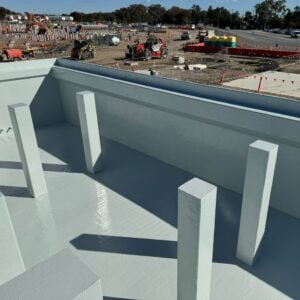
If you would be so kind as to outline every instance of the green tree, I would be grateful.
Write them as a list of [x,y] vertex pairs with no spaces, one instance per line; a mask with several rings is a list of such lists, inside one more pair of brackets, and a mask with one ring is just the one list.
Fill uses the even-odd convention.
[[197,24],[203,22],[203,14],[199,5],[193,5],[191,9],[191,21],[193,24]]
[[254,29],[256,27],[255,16],[249,11],[248,10],[245,14],[244,19],[244,23],[245,21],[246,28],[250,29]]
[[256,3],[255,9],[257,22],[260,27],[264,29],[269,26],[279,25],[281,19],[283,21],[284,16],[286,12],[286,0],[266,0],[262,2],[257,4]]
[[128,7],[129,19],[129,20],[131,23],[136,22],[138,23],[147,22],[148,18],[148,16],[147,7],[143,5],[139,4],[133,4]]
[[284,22],[285,27],[294,28],[300,28],[300,6],[296,6],[294,9],[294,11],[288,10],[287,14],[285,15]]
[[149,24],[156,24],[161,23],[163,22],[163,18],[166,12],[166,9],[159,4],[153,4],[155,5],[150,5],[148,8],[148,20]]
[[191,22],[191,11],[187,9],[185,9],[175,6],[174,6],[167,10],[166,12],[163,19],[164,23],[171,24],[183,25],[184,24],[190,24]]
[[11,11],[10,10],[3,7],[0,7],[0,19],[2,20],[4,19],[6,15],[13,14],[15,14],[15,12]]

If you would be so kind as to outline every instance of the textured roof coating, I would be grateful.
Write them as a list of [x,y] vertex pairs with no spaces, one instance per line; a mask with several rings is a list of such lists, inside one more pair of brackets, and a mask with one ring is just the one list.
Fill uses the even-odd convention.
[[101,294],[99,278],[73,254],[71,250],[65,249],[46,260],[35,266],[3,285],[0,289],[0,300],[31,300],[35,299],[52,300],[71,300],[81,295],[98,281],[99,291]]
[[[66,124],[44,127],[36,131],[42,162],[50,195],[37,199],[30,198],[27,193],[24,177],[14,139],[11,135],[1,139],[0,165],[1,190],[5,194],[26,268],[28,269],[64,248],[73,245],[76,253],[94,273],[100,277],[104,296],[134,299],[176,299],[176,284],[177,263],[176,259],[177,235],[177,187],[195,176],[102,137],[104,161],[104,170],[96,175],[88,175],[85,171],[83,150],[81,144],[79,128]],[[240,209],[240,195],[218,187],[217,213],[211,299],[281,299],[296,298],[300,295],[298,283],[300,264],[299,254],[300,250],[299,234],[300,230],[300,221],[271,209],[268,222],[262,257],[253,268],[248,268],[235,258]]]

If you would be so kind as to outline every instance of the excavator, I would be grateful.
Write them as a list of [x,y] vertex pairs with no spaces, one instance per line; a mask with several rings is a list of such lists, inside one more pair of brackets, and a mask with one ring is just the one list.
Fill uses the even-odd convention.
[[46,34],[49,30],[50,25],[51,27],[51,23],[48,17],[46,16],[38,16],[28,13],[27,16],[26,32],[36,32],[36,29],[38,34]]

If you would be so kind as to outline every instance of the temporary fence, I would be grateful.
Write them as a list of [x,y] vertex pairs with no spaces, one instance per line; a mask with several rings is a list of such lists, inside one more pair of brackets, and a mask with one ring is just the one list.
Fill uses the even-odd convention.
[[94,32],[78,32],[74,33],[70,32],[66,32],[65,30],[61,30],[57,29],[58,30],[52,30],[46,33],[47,34],[25,33],[11,33],[13,32],[7,33],[0,33],[0,38],[10,40],[8,39],[18,40],[22,40],[38,42],[44,42],[58,40],[70,40],[70,41],[78,39],[83,40],[87,40],[92,38],[96,33]]

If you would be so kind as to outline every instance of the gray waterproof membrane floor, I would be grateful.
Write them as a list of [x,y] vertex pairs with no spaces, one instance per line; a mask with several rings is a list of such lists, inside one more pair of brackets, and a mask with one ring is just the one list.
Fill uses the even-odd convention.
[[[186,172],[102,137],[104,167],[102,171],[95,175],[90,175],[85,172],[83,151],[79,129],[66,123],[40,129],[36,132],[49,193],[48,195],[35,200],[28,195],[19,157],[13,136],[7,136],[0,139],[0,189],[5,195],[26,268],[34,265],[68,246],[101,278],[103,292],[107,299],[155,299],[159,300],[176,299],[177,273],[177,187],[195,176]],[[249,267],[238,261],[235,257],[241,202],[241,196],[218,186],[214,256],[211,295],[211,299],[300,299],[300,221],[270,208],[266,233],[259,260],[253,267]]]

